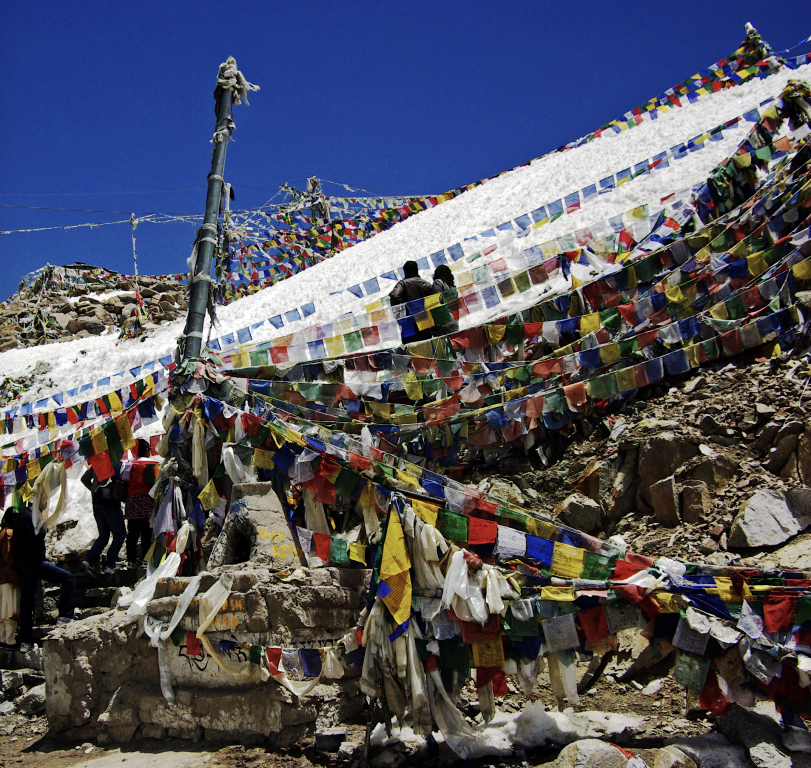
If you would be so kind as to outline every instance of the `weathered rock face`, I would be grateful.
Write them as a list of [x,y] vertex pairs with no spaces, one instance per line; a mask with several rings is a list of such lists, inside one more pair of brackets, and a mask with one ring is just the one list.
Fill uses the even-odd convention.
[[671,432],[664,432],[644,443],[639,454],[639,470],[640,490],[643,500],[648,506],[652,506],[651,491],[651,486],[657,482],[672,475],[684,464],[690,459],[698,455],[698,448],[683,438]]
[[[730,531],[729,544],[736,547],[750,547],[771,546],[783,543],[806,528],[811,522],[808,516],[807,504],[808,494],[795,491],[784,494],[780,492],[764,490],[758,492],[743,503]],[[801,489],[810,494],[810,489]]]
[[650,487],[651,500],[657,522],[661,525],[670,528],[677,526],[680,521],[679,497],[674,477],[670,476],[655,483]]

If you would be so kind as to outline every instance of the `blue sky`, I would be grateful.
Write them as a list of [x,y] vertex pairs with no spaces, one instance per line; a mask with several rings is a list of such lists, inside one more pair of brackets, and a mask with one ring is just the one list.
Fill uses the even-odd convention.
[[[124,220],[131,213],[202,213],[214,121],[212,93],[218,65],[232,54],[248,80],[262,87],[235,111],[237,130],[227,152],[226,178],[235,186],[235,208],[255,208],[272,197],[283,182],[299,185],[311,174],[379,194],[435,194],[506,170],[586,134],[733,51],[744,37],[744,22],[751,21],[775,50],[785,49],[811,33],[807,2],[664,3],[636,2],[369,2],[141,2],[123,5],[92,0],[79,3],[6,3],[0,37],[6,109],[0,155],[0,231]],[[46,263],[65,264],[78,260],[128,273],[132,271],[130,225],[0,235],[0,301],[13,292],[22,275]],[[194,225],[143,223],[136,231],[140,273],[183,272],[194,235]]]

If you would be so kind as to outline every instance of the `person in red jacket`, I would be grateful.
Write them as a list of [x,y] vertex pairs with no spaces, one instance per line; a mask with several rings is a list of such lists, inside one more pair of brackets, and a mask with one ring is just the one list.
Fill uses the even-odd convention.
[[152,536],[150,520],[154,506],[154,499],[148,494],[158,476],[158,462],[150,458],[150,445],[147,440],[138,439],[138,457],[122,469],[122,476],[127,482],[127,494],[124,515],[127,525],[126,553],[128,561],[132,564],[138,562],[138,543],[140,539],[141,549],[140,557],[144,559],[151,544]]

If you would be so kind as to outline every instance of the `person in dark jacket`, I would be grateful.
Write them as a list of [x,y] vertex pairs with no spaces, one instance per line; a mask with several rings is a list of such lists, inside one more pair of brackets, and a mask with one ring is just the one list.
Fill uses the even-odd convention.
[[[419,277],[419,270],[417,262],[409,260],[403,264],[404,278],[397,283],[389,296],[391,305],[395,306],[434,294],[436,292],[431,284]],[[429,330],[417,330],[413,336],[403,336],[402,341],[407,343],[429,339],[431,335]]]
[[126,530],[120,501],[114,497],[115,481],[120,482],[118,470],[113,477],[100,482],[92,469],[87,469],[80,481],[91,491],[93,513],[99,534],[82,564],[82,568],[91,575],[95,574],[102,553],[112,535],[112,542],[107,552],[105,573],[112,573],[115,568],[120,550],[126,538]]
[[75,587],[74,578],[72,574],[46,561],[45,534],[44,527],[37,533],[32,518],[31,507],[29,503],[15,515],[12,541],[14,552],[15,566],[20,584],[19,638],[21,651],[27,654],[33,644],[33,619],[37,584],[39,580],[60,585],[59,616],[56,623],[66,623],[73,620],[74,610]]
[[[435,270],[433,277],[433,288],[435,293],[444,293],[455,289],[455,282],[453,274],[449,267],[443,264],[438,266]],[[433,330],[435,336],[441,336],[451,334],[459,330],[458,322],[454,319],[447,323],[437,326]]]

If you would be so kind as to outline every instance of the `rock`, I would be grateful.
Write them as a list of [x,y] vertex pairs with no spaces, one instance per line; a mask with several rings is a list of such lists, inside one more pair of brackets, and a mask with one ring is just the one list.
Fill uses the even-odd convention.
[[768,470],[776,474],[785,466],[789,456],[797,447],[799,440],[798,434],[790,434],[784,438],[771,449],[766,458],[765,465]]
[[727,457],[713,453],[703,459],[686,474],[689,479],[701,481],[706,484],[710,493],[715,493],[724,487],[735,474],[737,470],[737,465]]
[[341,745],[346,741],[347,729],[345,728],[336,727],[323,729],[316,731],[315,738],[315,748],[322,751],[333,752],[339,751]]
[[786,492],[786,498],[794,516],[800,526],[804,529],[811,525],[811,488],[805,487],[797,487]]
[[124,306],[122,310],[121,314],[123,318],[129,318],[135,316],[137,309],[137,305],[134,303],[129,303]]
[[755,407],[758,416],[761,420],[765,420],[770,418],[776,413],[776,409],[764,403],[758,402]]
[[701,768],[752,768],[743,748],[732,744],[720,733],[709,733],[703,735],[691,737],[679,737],[666,740],[668,746],[675,746],[690,758]]
[[764,453],[772,443],[776,435],[780,429],[780,425],[774,422],[770,422],[761,432],[757,440],[754,445],[755,449]]
[[698,454],[698,448],[687,440],[671,432],[665,432],[653,437],[642,445],[639,454],[639,468],[640,492],[644,503],[651,507],[651,486],[655,483],[674,474],[684,463]]
[[103,333],[106,328],[105,323],[98,321],[91,321],[86,323],[83,330],[90,334],[94,335],[98,335]]
[[560,753],[557,759],[552,765],[556,768],[626,768],[628,760],[617,747],[597,739],[582,739],[566,746]]
[[576,485],[574,490],[597,503],[600,499],[600,492],[601,476],[604,462],[599,460],[594,460],[586,467]]
[[489,495],[507,503],[517,506],[524,506],[525,500],[521,491],[514,483],[504,480],[495,480],[488,491]]
[[708,537],[703,538],[699,545],[699,550],[702,554],[706,555],[710,555],[714,553],[718,550],[718,546],[716,542],[712,539]]
[[141,726],[141,732],[140,734],[142,738],[147,738],[159,740],[165,738],[167,731],[166,727],[152,724],[145,724]]
[[7,697],[13,698],[18,690],[24,686],[24,677],[22,672],[13,670],[4,670],[0,671],[0,688]]
[[731,528],[728,544],[733,547],[757,547],[779,545],[806,528],[808,524],[808,518],[801,514],[798,520],[789,504],[785,495],[777,491],[761,490],[743,502]]
[[613,479],[611,486],[600,496],[604,512],[610,520],[619,520],[633,510],[635,494],[634,480],[636,472],[637,458],[637,448],[630,448],[626,452],[622,463]]
[[653,484],[650,489],[650,493],[655,517],[658,523],[666,527],[675,527],[680,523],[679,506],[679,499],[674,476],[670,476]]
[[59,312],[56,312],[51,315],[55,320],[61,328],[67,328],[69,322],[73,319],[71,315]]
[[681,497],[682,509],[682,515],[684,522],[691,524],[702,523],[705,519],[710,510],[711,504],[711,499],[708,487],[705,482],[698,480],[687,480],[682,485],[682,493]]
[[686,383],[683,389],[685,393],[690,394],[704,386],[706,383],[706,376],[700,375]]
[[779,477],[789,480],[795,480],[799,479],[797,454],[796,451],[789,454],[789,456],[785,464],[779,473]]
[[12,714],[16,709],[15,704],[9,701],[0,702],[0,716]]
[[567,497],[556,510],[561,520],[570,527],[589,532],[597,529],[600,525],[601,507],[597,502],[579,493],[574,493]]
[[807,485],[811,485],[811,425],[807,425],[798,441],[797,454],[798,472],[800,481]]
[[714,434],[720,430],[722,426],[711,414],[705,414],[700,421],[699,427],[704,435],[710,435]]
[[756,768],[792,768],[793,764],[792,760],[787,756],[778,750],[774,745],[764,742],[754,746],[749,749],[749,755],[750,759]]
[[17,700],[16,705],[19,711],[24,714],[31,715],[38,715],[44,712],[46,696],[45,683],[32,688]]
[[759,563],[759,567],[765,568],[781,566],[789,570],[811,570],[811,547],[808,540],[799,540],[799,539],[765,556]]
[[405,756],[391,749],[385,749],[371,760],[371,765],[375,768],[392,768],[405,761]]
[[783,425],[779,430],[774,439],[774,443],[778,443],[785,437],[792,434],[798,434],[802,432],[804,426],[802,422],[794,419],[789,419],[783,423]]
[[338,756],[343,759],[350,759],[361,747],[360,743],[355,742],[346,741],[342,742],[338,750]]
[[696,762],[675,746],[667,746],[657,752],[652,768],[696,768]]

